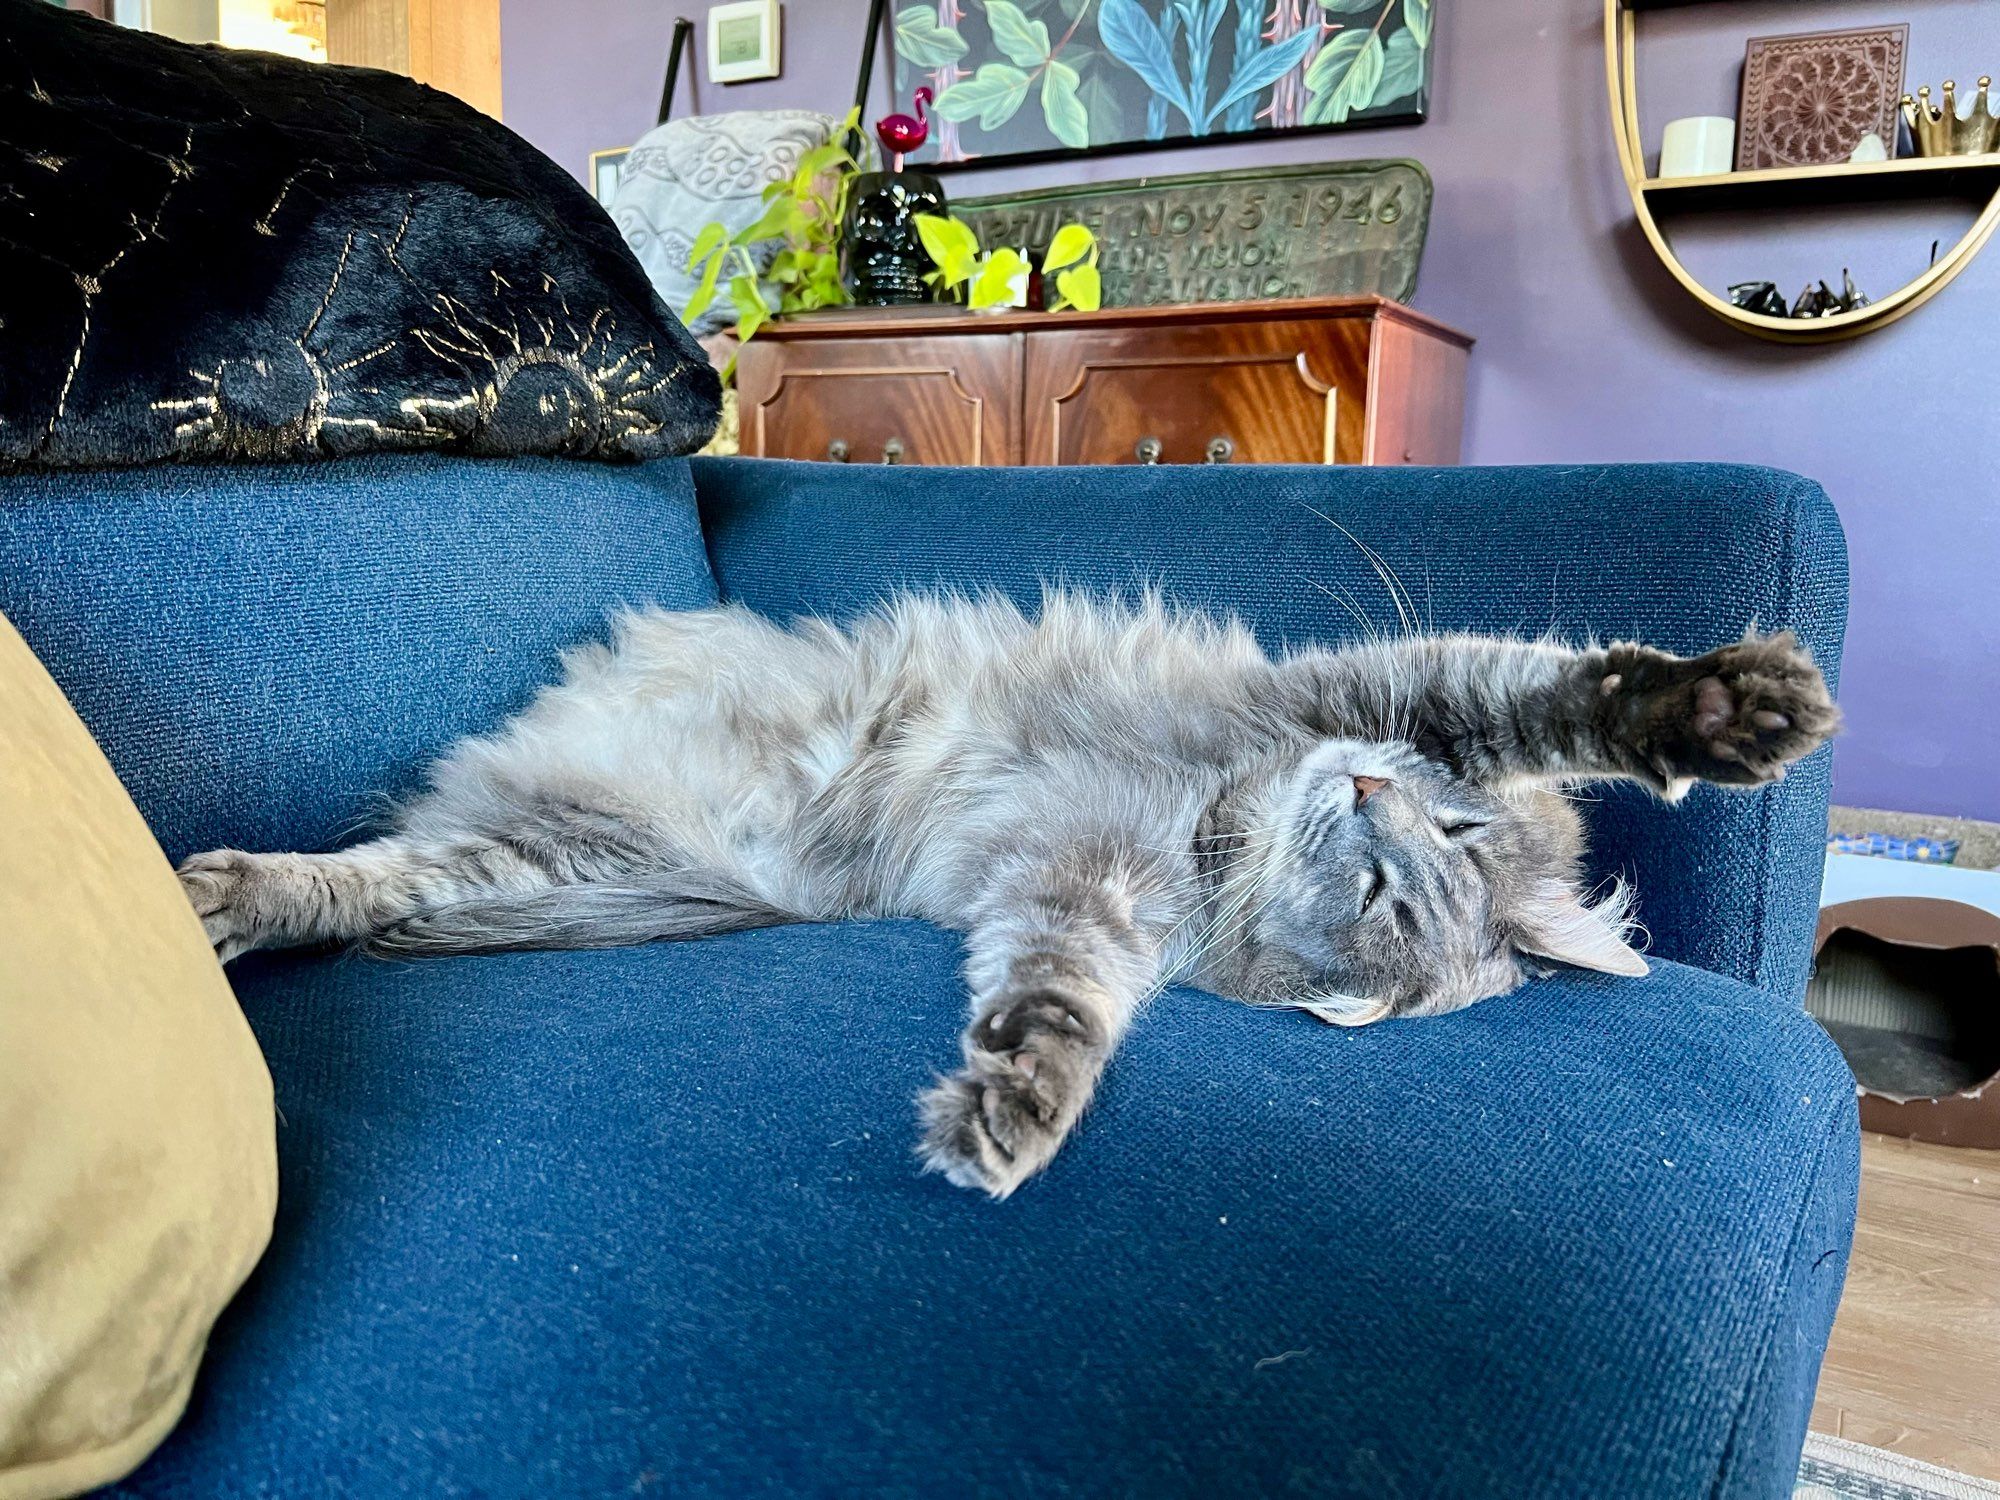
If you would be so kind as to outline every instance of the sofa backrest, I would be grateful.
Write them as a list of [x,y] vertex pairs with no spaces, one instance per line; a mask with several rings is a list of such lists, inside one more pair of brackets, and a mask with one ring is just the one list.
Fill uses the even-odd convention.
[[[995,589],[1032,604],[1046,579],[1095,589],[1154,584],[1183,605],[1241,616],[1270,647],[1404,628],[1370,550],[1401,580],[1412,625],[1425,630],[1640,639],[1675,651],[1698,653],[1735,638],[1749,625],[1795,627],[1830,677],[1837,679],[1847,602],[1846,554],[1839,521],[1821,488],[1795,475],[1752,467],[1698,464],[1441,470],[1239,466],[961,471],[697,459],[692,463],[714,572],[724,596],[774,616],[850,617],[897,588]],[[1606,785],[1587,794],[1596,874],[1635,877],[1655,951],[1794,996],[1803,994],[1820,875],[1831,755],[1819,751],[1777,787],[1748,795],[1698,787],[1682,808],[1669,809],[1631,786]]]
[[698,608],[715,600],[684,461],[618,466],[534,459],[479,460],[396,457],[284,466],[174,467],[0,476],[0,612],[10,618],[90,727],[172,859],[209,847],[324,849],[381,814],[389,796],[414,788],[428,759],[454,739],[495,725],[556,675],[559,649],[602,636],[608,611],[627,602]]

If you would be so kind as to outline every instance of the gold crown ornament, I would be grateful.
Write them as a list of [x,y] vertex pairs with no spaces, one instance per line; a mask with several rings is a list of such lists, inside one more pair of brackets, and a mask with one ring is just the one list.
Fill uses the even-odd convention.
[[1916,97],[1904,96],[1901,108],[1919,157],[1989,154],[2000,149],[2000,114],[1996,114],[1990,94],[1991,77],[1979,77],[1977,94],[1961,110],[1954,81],[1948,80],[1943,84],[1942,107],[1932,103],[1930,86],[1920,88]]

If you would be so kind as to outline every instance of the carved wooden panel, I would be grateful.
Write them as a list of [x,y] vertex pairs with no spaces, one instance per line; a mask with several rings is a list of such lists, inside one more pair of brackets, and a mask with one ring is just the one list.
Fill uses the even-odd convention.
[[1747,46],[1739,110],[1737,171],[1844,163],[1867,134],[1875,134],[1894,155],[1898,137],[1898,106],[1904,90],[1907,23],[1883,27],[1751,38]]
[[1365,440],[1370,324],[1364,320],[1238,323],[1209,327],[1163,327],[1029,334],[1026,370],[1026,462],[1039,464],[1252,462],[1257,463],[1361,462]]
[[739,359],[738,377],[743,453],[777,458],[933,465],[1011,465],[1019,462],[1019,335],[993,337],[862,339],[789,344],[759,340],[744,346]]

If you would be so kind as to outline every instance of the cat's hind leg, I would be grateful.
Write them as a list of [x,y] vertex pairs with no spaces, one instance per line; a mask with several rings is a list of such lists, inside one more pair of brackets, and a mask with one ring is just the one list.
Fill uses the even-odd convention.
[[504,890],[519,895],[552,887],[548,870],[495,845],[455,845],[392,835],[334,853],[259,853],[222,849],[195,855],[179,866],[178,877],[219,958],[225,962],[251,950],[367,940],[421,911]]
[[541,846],[473,840],[441,842],[396,835],[332,854],[256,854],[224,849],[193,857],[180,867],[180,880],[223,962],[254,949],[354,942],[378,956],[411,957],[532,949],[614,947],[778,924],[798,919],[770,907],[720,873],[681,868],[610,865]]

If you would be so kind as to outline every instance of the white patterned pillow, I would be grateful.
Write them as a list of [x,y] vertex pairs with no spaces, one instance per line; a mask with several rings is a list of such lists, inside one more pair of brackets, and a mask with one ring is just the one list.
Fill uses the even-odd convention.
[[[841,122],[835,117],[811,111],[746,111],[673,120],[642,137],[625,160],[611,209],[613,220],[638,258],[663,302],[678,316],[699,284],[687,267],[695,236],[710,222],[723,222],[732,235],[754,222],[763,210],[762,191],[769,183],[792,176],[806,153],[831,141]],[[732,325],[734,312],[726,297],[688,326],[698,336]],[[756,252],[760,271],[777,251],[776,240]]]

